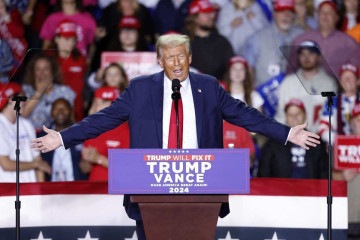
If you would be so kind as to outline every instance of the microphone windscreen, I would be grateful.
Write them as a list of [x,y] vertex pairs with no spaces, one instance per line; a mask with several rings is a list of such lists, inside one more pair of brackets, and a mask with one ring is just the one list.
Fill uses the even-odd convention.
[[172,91],[174,92],[178,92],[180,89],[180,80],[178,79],[173,79],[172,82]]

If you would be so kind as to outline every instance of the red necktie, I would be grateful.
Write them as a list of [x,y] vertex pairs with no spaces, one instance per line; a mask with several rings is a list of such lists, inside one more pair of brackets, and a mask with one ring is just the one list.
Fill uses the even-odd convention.
[[[177,133],[176,116],[175,105],[173,100],[172,105],[170,119],[169,133],[168,144],[168,148],[177,148]],[[178,101],[178,108],[179,122],[180,142],[180,148],[182,148],[183,127],[183,110],[182,101],[181,97]]]

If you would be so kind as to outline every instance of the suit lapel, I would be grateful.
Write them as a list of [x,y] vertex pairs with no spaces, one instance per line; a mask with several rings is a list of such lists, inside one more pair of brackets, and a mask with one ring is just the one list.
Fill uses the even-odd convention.
[[200,145],[201,135],[203,116],[203,110],[202,112],[203,106],[203,93],[202,93],[200,84],[198,80],[194,74],[190,73],[189,72],[189,77],[192,90],[194,105],[196,121],[197,137],[197,139],[199,147],[201,147]]
[[152,106],[154,113],[155,120],[158,140],[160,144],[160,148],[162,148],[162,126],[163,108],[163,104],[164,86],[163,75],[164,77],[164,72],[162,71],[161,73],[155,74],[152,80],[151,91],[150,89],[151,94]]

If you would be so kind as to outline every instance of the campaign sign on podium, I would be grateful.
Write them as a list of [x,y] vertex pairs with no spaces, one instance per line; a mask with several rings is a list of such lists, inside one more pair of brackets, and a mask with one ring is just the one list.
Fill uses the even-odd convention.
[[109,193],[112,194],[244,194],[249,193],[250,189],[249,153],[249,149],[145,149],[109,149]]

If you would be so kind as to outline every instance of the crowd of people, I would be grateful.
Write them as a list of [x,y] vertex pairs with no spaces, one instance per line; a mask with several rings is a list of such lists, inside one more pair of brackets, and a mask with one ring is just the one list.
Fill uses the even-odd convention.
[[[307,121],[309,130],[322,136],[322,143],[315,148],[308,151],[291,144],[284,146],[224,121],[224,148],[250,148],[252,177],[321,178],[327,178],[327,154],[328,135],[359,135],[360,98],[359,94],[360,62],[360,0],[276,0],[272,1],[248,0],[71,0],[0,0],[0,126],[3,133],[0,137],[0,181],[14,181],[15,116],[12,112],[13,102],[7,100],[17,94],[25,94],[29,100],[22,105],[20,130],[22,153],[20,168],[23,181],[46,181],[107,180],[107,148],[129,148],[129,130],[126,124],[100,136],[68,150],[61,149],[40,155],[27,146],[31,139],[44,134],[43,125],[59,131],[107,106],[120,95],[130,81],[123,66],[115,62],[101,68],[101,54],[105,52],[153,52],[156,39],[163,34],[182,33],[190,36],[192,53],[191,70],[214,76],[230,95],[285,124],[294,126]],[[334,100],[333,122],[330,129],[326,99],[319,94],[331,91],[338,93]],[[352,170],[334,171],[333,178],[354,182],[358,177],[357,172]],[[38,52],[27,59],[28,52]]]

